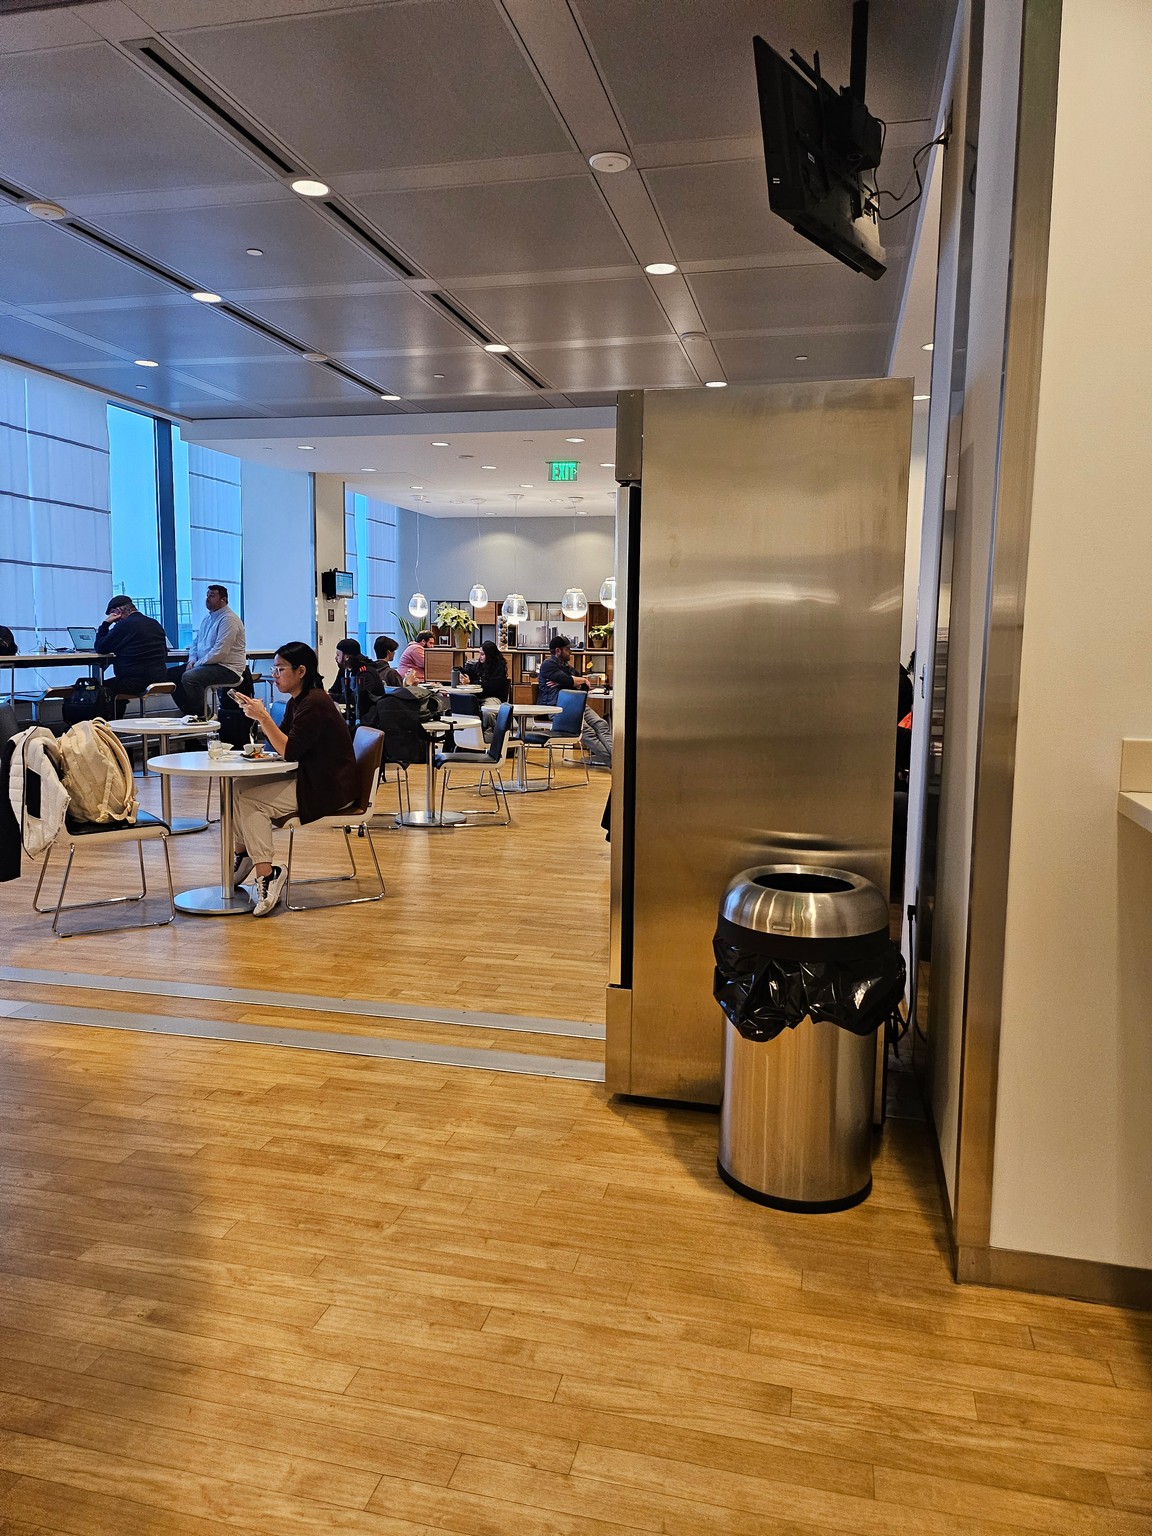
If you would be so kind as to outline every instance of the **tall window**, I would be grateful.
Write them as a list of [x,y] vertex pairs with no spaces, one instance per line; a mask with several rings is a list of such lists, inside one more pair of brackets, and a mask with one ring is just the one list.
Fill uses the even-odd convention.
[[112,584],[116,592],[130,595],[140,611],[161,621],[161,585],[160,540],[155,421],[151,416],[110,405],[107,409],[110,485]]
[[396,574],[397,546],[396,507],[349,491],[345,499],[345,556],[347,568],[353,573],[356,596],[347,604],[347,630],[369,654],[375,635],[392,631],[396,628],[397,586]]

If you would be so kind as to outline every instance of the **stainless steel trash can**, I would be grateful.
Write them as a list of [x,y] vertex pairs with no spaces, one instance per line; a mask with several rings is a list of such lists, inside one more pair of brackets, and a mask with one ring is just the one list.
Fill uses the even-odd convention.
[[[718,1170],[725,1182],[747,1198],[786,1210],[827,1211],[846,1209],[865,1199],[871,1188],[872,1107],[876,1058],[875,1020],[865,1034],[806,1015],[793,1027],[782,1027],[773,1038],[747,1038],[729,1019],[725,1020],[723,1083]],[[827,967],[839,956],[890,952],[888,903],[878,888],[850,871],[774,864],[746,870],[729,884],[720,907],[721,928],[730,936],[747,933],[749,949],[785,957],[797,976],[808,958]]]

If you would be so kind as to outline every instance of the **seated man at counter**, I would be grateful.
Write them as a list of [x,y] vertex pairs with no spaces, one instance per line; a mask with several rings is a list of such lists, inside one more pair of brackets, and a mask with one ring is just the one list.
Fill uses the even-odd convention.
[[433,631],[425,629],[418,632],[414,639],[401,654],[397,668],[406,684],[411,676],[417,683],[425,682],[425,650],[434,643]]
[[[104,684],[112,693],[141,694],[150,684],[167,681],[168,638],[159,622],[139,612],[130,597],[122,594],[112,598],[108,605],[105,619],[95,635],[94,651],[115,657],[114,673],[105,675]],[[125,708],[121,704],[116,713],[122,714]]]
[[[590,683],[585,679],[575,677],[572,670],[572,653],[569,639],[556,635],[550,642],[548,658],[541,663],[538,676],[538,702],[543,705],[555,705],[560,690],[588,689]],[[612,766],[612,730],[606,721],[589,708],[585,707],[582,732],[582,742],[594,764],[601,766]]]
[[230,607],[227,586],[212,584],[207,589],[205,599],[206,616],[189,648],[186,669],[173,668],[168,677],[177,685],[173,700],[180,711],[202,719],[206,715],[205,690],[207,684],[224,683],[234,685],[240,682],[246,665],[246,637],[243,622]]

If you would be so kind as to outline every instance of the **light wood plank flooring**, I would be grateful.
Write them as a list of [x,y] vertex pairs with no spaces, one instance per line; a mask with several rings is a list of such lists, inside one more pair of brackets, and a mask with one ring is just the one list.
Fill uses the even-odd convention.
[[627,1536],[1009,1535],[1144,1536],[1152,1527],[1152,1319],[1102,1307],[952,1286],[926,1137],[918,1126],[889,1125],[871,1200],[854,1211],[818,1218],[771,1213],[740,1200],[716,1180],[714,1115],[617,1101],[588,1085],[235,1045],[0,1020],[0,1532],[91,1536],[305,1536],[339,1530],[361,1536]]
[[[349,909],[275,915],[268,919],[178,917],[172,927],[54,941],[48,919],[30,912],[35,873],[0,887],[0,923],[5,939],[0,962],[18,967],[196,982],[415,1004],[602,1023],[607,976],[608,850],[600,822],[611,779],[594,773],[590,787],[512,798],[514,826],[434,832],[382,830],[377,841],[389,894],[382,901]],[[88,899],[126,889],[136,876],[134,847],[78,864],[68,899]],[[176,890],[218,880],[218,826],[171,841]],[[297,842],[303,875],[341,872],[344,855],[340,833],[312,832]],[[174,783],[175,814],[203,811],[203,788]],[[159,811],[157,780],[140,781],[144,808]],[[381,813],[395,811],[395,790],[388,785],[377,800]],[[423,772],[412,770],[413,805],[422,805]],[[479,803],[472,794],[450,795],[450,803],[465,810]],[[159,850],[148,850],[149,870],[160,880]],[[562,769],[562,782],[576,784],[578,774]]]

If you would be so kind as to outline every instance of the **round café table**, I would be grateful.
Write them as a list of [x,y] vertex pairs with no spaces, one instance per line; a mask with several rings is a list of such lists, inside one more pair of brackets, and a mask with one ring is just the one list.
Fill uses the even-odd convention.
[[[140,737],[143,743],[143,757],[147,758],[149,739],[156,737],[161,755],[167,754],[169,741],[213,736],[219,732],[219,721],[186,722],[176,718],[157,717],[125,718],[106,722],[110,730],[120,737]],[[181,835],[203,831],[209,824],[206,818],[198,817],[173,817],[170,776],[163,776],[161,780],[162,819],[168,826],[172,835]]]
[[[506,787],[508,793],[523,793],[542,792],[548,788],[547,782],[530,782],[527,773],[527,753],[528,743],[522,738],[526,721],[533,718],[540,719],[561,714],[561,707],[557,705],[525,704],[512,704],[514,723],[518,721],[518,733],[513,739],[512,744],[516,753],[517,763],[515,778]],[[497,704],[481,706],[483,714],[494,715],[501,706]]]
[[428,740],[428,747],[426,763],[426,809],[400,812],[395,818],[396,824],[402,827],[429,828],[453,827],[468,824],[468,817],[461,813],[450,811],[439,812],[436,808],[435,778],[436,774],[435,756],[439,738],[447,733],[453,723],[450,717],[434,721],[426,721],[421,723]]
[[233,843],[233,790],[236,779],[282,777],[296,772],[297,764],[274,756],[261,759],[247,759],[239,752],[213,758],[205,751],[162,755],[148,760],[149,769],[166,777],[219,778],[221,790],[220,848],[220,882],[218,886],[201,887],[178,893],[175,897],[175,906],[179,911],[198,916],[212,916],[251,912],[251,902],[247,895],[237,892],[233,879],[234,856]]

